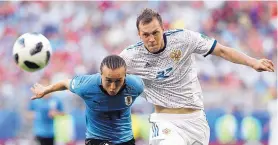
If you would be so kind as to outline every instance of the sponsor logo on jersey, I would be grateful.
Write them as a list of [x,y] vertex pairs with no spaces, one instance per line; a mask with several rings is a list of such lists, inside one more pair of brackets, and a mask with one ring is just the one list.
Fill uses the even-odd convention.
[[145,68],[150,67],[151,67],[150,63],[148,61],[145,65]]
[[131,105],[132,101],[132,97],[131,96],[127,96],[126,98],[125,96],[125,103],[127,106]]
[[172,52],[170,54],[171,59],[176,62],[178,62],[180,59],[182,54],[181,50],[174,49],[176,50],[172,50]]

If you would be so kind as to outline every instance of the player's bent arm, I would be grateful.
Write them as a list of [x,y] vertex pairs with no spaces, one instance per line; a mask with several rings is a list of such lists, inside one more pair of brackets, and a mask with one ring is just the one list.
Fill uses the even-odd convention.
[[247,55],[232,48],[217,43],[215,48],[213,52],[211,53],[214,55],[219,56],[229,61],[234,63],[241,64],[248,66],[258,71],[268,71],[273,72],[274,70],[273,64],[270,60],[264,59],[258,60]]
[[70,82],[72,80],[63,80],[65,81],[61,81],[57,83],[47,86],[46,87],[39,84],[35,84],[31,89],[34,94],[35,95],[31,98],[32,100],[36,99],[41,98],[50,93],[58,91],[69,90]]
[[44,93],[45,95],[50,93],[58,91],[69,90],[70,82],[72,80],[68,79],[67,80],[61,81],[57,83],[47,86]]

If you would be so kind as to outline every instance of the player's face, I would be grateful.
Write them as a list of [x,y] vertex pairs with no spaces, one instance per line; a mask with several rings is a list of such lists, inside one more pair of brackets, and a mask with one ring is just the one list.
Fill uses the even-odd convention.
[[164,47],[163,33],[163,29],[159,22],[156,18],[153,18],[153,19],[150,23],[146,24],[143,25],[140,21],[139,25],[139,29],[138,34],[140,38],[141,38],[144,43],[145,47],[147,48],[149,52],[154,53],[158,52],[158,51]]
[[106,67],[108,66],[103,66],[102,71],[102,86],[107,92],[110,96],[113,96],[117,94],[120,90],[124,84],[124,82],[126,74],[126,69],[123,67],[118,68],[113,70],[108,68]]

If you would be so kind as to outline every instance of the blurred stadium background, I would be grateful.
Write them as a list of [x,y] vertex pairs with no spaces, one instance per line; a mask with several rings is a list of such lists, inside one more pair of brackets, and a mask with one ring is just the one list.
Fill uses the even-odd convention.
[[[154,8],[160,12],[164,20],[165,29],[180,28],[185,28],[200,32],[215,38],[221,43],[235,48],[257,58],[266,57],[272,60],[277,67],[277,1],[270,2],[214,1],[176,2],[156,1],[134,2],[110,2],[106,1],[92,2],[42,2],[0,1],[0,145],[33,145],[32,120],[28,119],[27,108],[31,94],[30,87],[43,76],[47,76],[53,82],[79,74],[89,74],[98,72],[100,62],[105,55],[112,54],[117,54],[125,47],[139,41],[135,24],[137,14],[145,7]],[[272,129],[270,119],[276,115],[277,79],[275,73],[258,73],[249,68],[227,62],[213,56],[206,57],[197,57],[199,78],[204,92],[205,109],[208,121],[211,128],[210,145],[237,145],[248,144],[253,145],[262,144],[267,145],[271,130],[277,130],[278,128]],[[54,51],[50,63],[44,70],[34,73],[25,73],[15,65],[12,55],[12,46],[17,37],[23,33],[36,31],[44,34],[51,42]],[[52,95],[59,96],[64,102],[68,116],[56,119],[58,124],[62,122],[63,128],[57,126],[57,141],[61,144],[84,144],[85,131],[84,106],[82,100],[68,92],[60,92]],[[132,108],[133,116],[133,126],[138,145],[147,145],[149,129],[148,116],[153,110],[152,106],[139,97]]]

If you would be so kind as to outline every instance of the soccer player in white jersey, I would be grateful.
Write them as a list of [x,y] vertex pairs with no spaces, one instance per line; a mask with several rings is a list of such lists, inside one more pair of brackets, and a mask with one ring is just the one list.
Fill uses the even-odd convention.
[[144,9],[137,19],[136,25],[138,30],[138,34],[142,41],[123,50],[120,55],[126,60],[128,73],[139,75],[143,80],[145,84],[145,89],[143,95],[149,103],[154,104],[155,109],[155,113],[150,115],[150,121],[152,125],[150,137],[150,145],[208,145],[210,133],[208,124],[205,117],[202,91],[197,76],[197,70],[193,53],[205,56],[212,54],[223,58],[234,63],[241,64],[251,67],[257,71],[266,71],[273,72],[274,68],[273,63],[267,59],[255,59],[233,49],[222,45],[215,40],[199,33],[184,29],[182,30],[176,30],[164,31],[162,19],[160,15],[151,9]]

